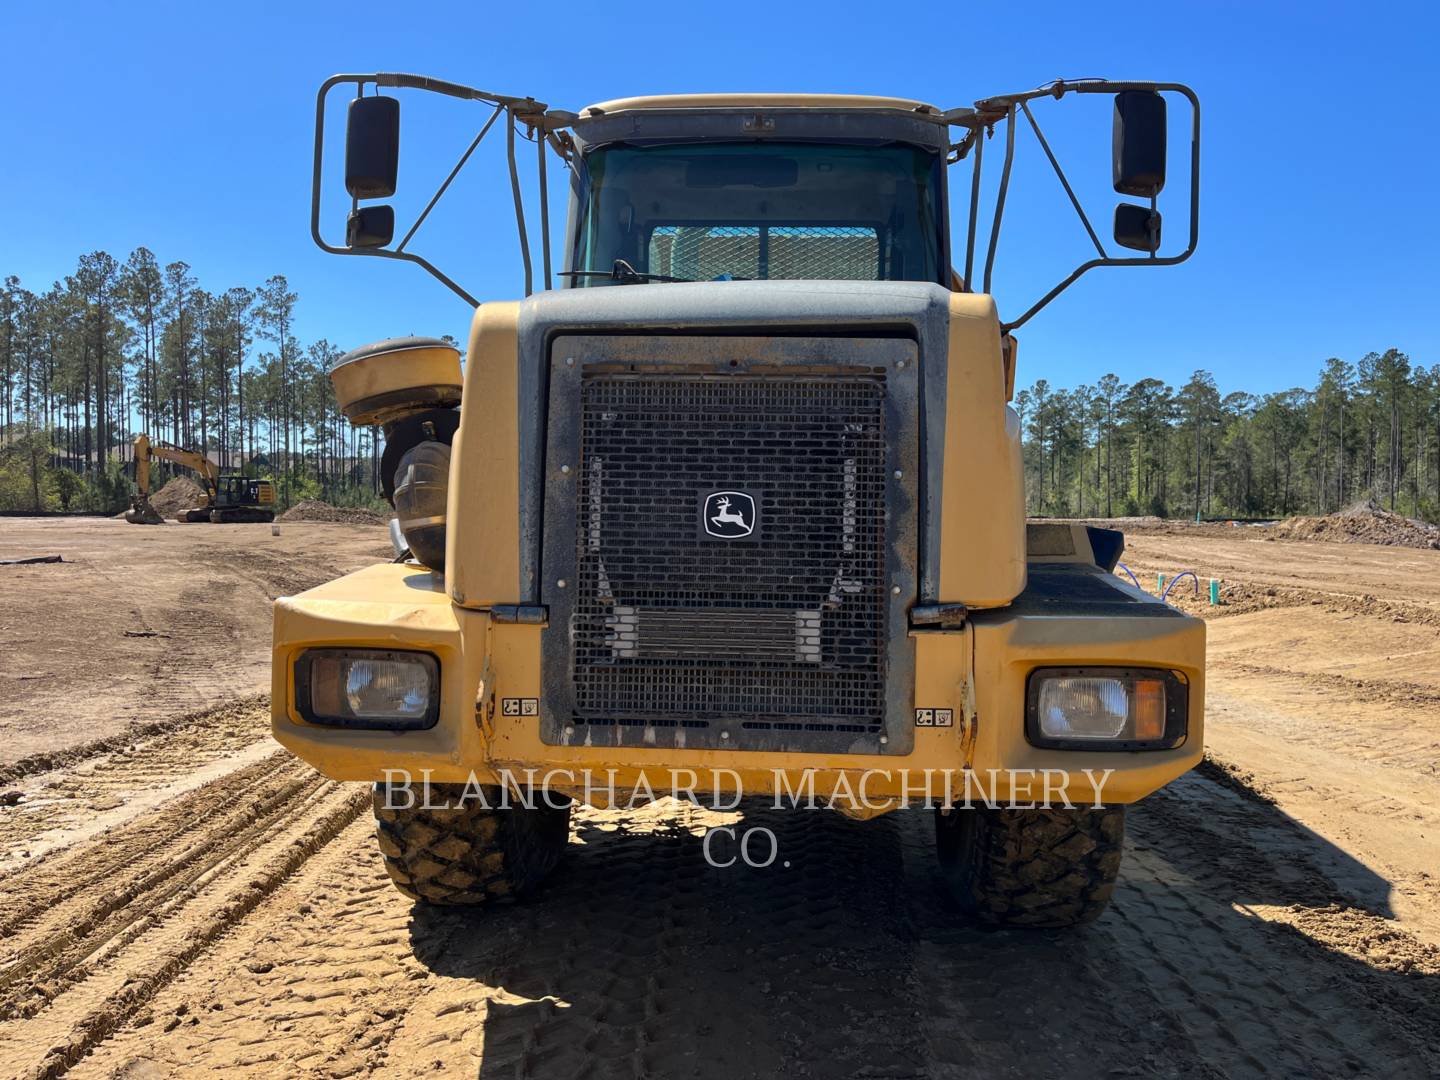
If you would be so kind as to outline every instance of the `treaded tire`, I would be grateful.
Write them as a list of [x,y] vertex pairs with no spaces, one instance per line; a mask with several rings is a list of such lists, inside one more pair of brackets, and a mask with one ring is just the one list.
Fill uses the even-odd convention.
[[936,811],[936,841],[942,876],[951,896],[967,915],[993,926],[1070,927],[1092,922],[1104,911],[1110,900],[1121,862],[1124,833],[1124,805],[1099,808],[1041,808],[1024,810],[1000,808],[955,809],[947,815]]
[[[483,801],[469,788],[469,798],[460,798],[467,788],[457,784],[407,785],[375,783],[372,796],[377,838],[386,870],[398,890],[411,899],[437,905],[480,905],[504,898],[522,896],[534,890],[558,864],[568,842],[570,806],[554,809],[537,794],[533,810],[513,801],[507,809],[500,806],[501,788],[483,787]],[[389,808],[409,803],[410,809]]]

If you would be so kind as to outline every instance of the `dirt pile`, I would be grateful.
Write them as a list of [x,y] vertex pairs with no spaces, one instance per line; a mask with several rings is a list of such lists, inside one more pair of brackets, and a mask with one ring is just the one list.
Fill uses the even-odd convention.
[[[151,505],[165,518],[173,518],[178,512],[199,506],[205,499],[204,491],[198,483],[188,477],[176,476],[151,495]],[[123,512],[115,516],[121,518],[125,516]]]
[[319,500],[307,499],[297,503],[279,517],[280,522],[318,522],[360,524],[384,524],[387,517],[371,509],[336,507]]
[[1360,543],[1428,549],[1440,549],[1440,527],[1391,512],[1372,502],[1362,502],[1336,513],[1319,517],[1295,517],[1278,522],[1273,529],[1273,535],[1286,539],[1311,540],[1333,542]]

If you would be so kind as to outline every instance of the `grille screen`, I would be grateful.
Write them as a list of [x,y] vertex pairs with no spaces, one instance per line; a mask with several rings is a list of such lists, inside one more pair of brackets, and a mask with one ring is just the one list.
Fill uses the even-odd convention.
[[[571,624],[575,723],[699,727],[725,720],[727,729],[877,732],[884,726],[888,596],[885,587],[886,449],[884,377],[873,369],[843,376],[761,375],[726,376],[587,374],[581,385],[581,471],[577,486],[577,575]],[[734,540],[707,536],[705,520],[718,517],[721,532],[739,520],[752,531]]]
[[750,279],[814,279],[875,280],[881,277],[879,236],[874,228],[858,226],[661,226],[651,234],[648,268],[651,272],[694,280],[709,280],[723,274]]

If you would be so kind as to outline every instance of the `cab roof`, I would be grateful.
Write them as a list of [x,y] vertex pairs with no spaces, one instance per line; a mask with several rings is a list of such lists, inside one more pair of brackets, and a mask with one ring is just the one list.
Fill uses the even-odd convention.
[[842,94],[769,93],[713,93],[665,95],[621,98],[590,105],[581,112],[581,118],[593,118],[625,112],[691,110],[774,109],[801,109],[823,111],[871,110],[939,115],[941,111],[932,105],[912,99],[877,96]]

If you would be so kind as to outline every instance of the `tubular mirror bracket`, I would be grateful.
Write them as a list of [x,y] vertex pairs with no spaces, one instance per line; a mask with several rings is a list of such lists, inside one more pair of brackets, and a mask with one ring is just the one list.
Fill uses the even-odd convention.
[[1109,258],[1069,182],[1026,102],[1019,103],[1041,146],[1095,247],[1100,258]]
[[524,283],[525,295],[529,296],[533,291],[532,266],[525,220],[522,195],[518,177],[515,142],[515,118],[513,114],[507,116],[506,134],[508,166],[524,270]]
[[[1002,173],[983,286],[989,292],[995,245],[1008,184],[1016,106],[1024,112],[1099,255],[1083,263],[1015,320],[1001,324],[1002,336],[1021,326],[1090,269],[1102,266],[1147,266],[1176,265],[1192,256],[1198,242],[1199,190],[1200,104],[1194,91],[1180,83],[1092,80],[1059,80],[1028,92],[984,99],[975,103],[974,110],[956,109],[943,114],[949,124],[970,129],[967,135],[956,148],[955,160],[962,160],[972,139],[977,143],[972,189],[966,260],[965,288],[970,288],[975,242],[975,227],[980,181],[980,148],[983,144],[982,131],[1003,120],[1008,122],[1006,167]],[[1117,93],[1129,90],[1178,93],[1187,99],[1192,107],[1190,182],[1190,227],[1187,248],[1177,255],[1162,257],[1153,251],[1140,258],[1109,258],[1030,110],[1027,101],[1042,97],[1062,98],[1066,93]],[[1157,200],[1151,199],[1152,212]]]
[[502,105],[496,107],[475,138],[463,153],[449,174],[431,198],[422,212],[396,247],[396,253],[402,253],[405,247],[439,200],[493,125],[503,109]]
[[965,289],[973,291],[973,264],[983,156],[984,136],[983,130],[978,127],[972,131],[974,150],[972,173],[971,198],[969,214],[965,269],[963,281]]
[[[531,257],[515,154],[514,125],[519,121],[533,131],[540,150],[539,170],[542,241],[544,248],[545,284],[550,287],[550,236],[544,148],[546,143],[568,163],[572,144],[561,130],[574,120],[573,114],[548,112],[548,106],[532,98],[501,95],[450,82],[411,73],[338,74],[324,81],[317,94],[312,178],[311,235],[316,244],[327,253],[388,258],[417,264],[473,308],[479,301],[426,259],[404,249],[503,111],[508,125],[507,154],[519,236],[526,270],[526,296],[532,292]],[[335,85],[355,83],[357,96],[363,96],[366,85],[420,90],[496,106],[492,113],[395,249],[341,247],[327,242],[321,233],[320,218],[325,106],[328,94]],[[359,201],[351,199],[352,211]]]
[[1015,107],[1012,103],[1007,115],[1006,152],[989,240],[984,272],[983,291],[987,294],[991,294],[991,281],[997,246],[1014,155],[1015,123]]
[[549,240],[550,235],[548,201],[546,140],[544,131],[536,129],[535,138],[537,149],[537,166],[540,203],[541,231],[544,242],[542,246],[542,256],[544,280],[544,287],[548,291],[552,288],[551,255]]

